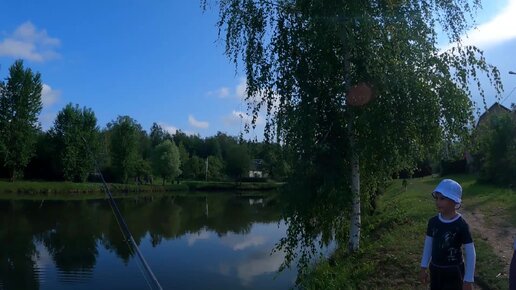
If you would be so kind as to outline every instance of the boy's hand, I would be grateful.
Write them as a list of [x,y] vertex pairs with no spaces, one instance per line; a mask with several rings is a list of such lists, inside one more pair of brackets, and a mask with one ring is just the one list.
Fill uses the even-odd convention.
[[429,278],[428,273],[426,268],[421,268],[419,276],[420,281],[425,285],[428,284],[429,280]]
[[472,290],[473,288],[473,283],[471,282],[466,282],[466,280],[463,284],[463,290]]

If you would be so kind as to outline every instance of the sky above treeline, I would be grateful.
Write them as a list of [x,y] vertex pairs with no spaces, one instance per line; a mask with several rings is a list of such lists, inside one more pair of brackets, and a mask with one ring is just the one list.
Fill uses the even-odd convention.
[[[177,129],[204,137],[213,135],[220,131],[236,136],[242,131],[244,123],[250,120],[246,115],[247,107],[244,99],[246,84],[242,73],[224,54],[224,42],[219,39],[216,24],[218,17],[218,7],[214,6],[203,13],[198,0],[178,1],[113,0],[107,1],[76,1],[54,0],[45,1],[3,0],[0,11],[0,78],[4,79],[7,75],[9,66],[17,59],[23,59],[26,66],[41,73],[44,84],[43,93],[43,109],[40,119],[43,129],[51,128],[57,113],[68,103],[78,104],[94,110],[101,128],[120,115],[128,115],[136,120],[148,131],[154,121],[172,133]],[[501,97],[505,106],[516,103],[516,92],[509,94],[516,86],[516,75],[509,75],[509,71],[516,71],[516,0],[484,0],[483,9],[477,12],[477,28],[469,32],[463,41],[467,44],[474,44],[483,50],[488,61],[499,68],[505,90]],[[257,128],[244,136],[261,139],[263,135],[264,115],[258,119]],[[495,92],[485,82],[487,106],[495,103]],[[473,99],[481,105],[480,96],[474,95]]]

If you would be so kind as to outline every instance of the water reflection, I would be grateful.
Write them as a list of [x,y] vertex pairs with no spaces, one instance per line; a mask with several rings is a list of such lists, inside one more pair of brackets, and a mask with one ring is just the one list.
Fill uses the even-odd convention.
[[238,276],[241,280],[243,285],[246,286],[252,282],[254,278],[266,273],[273,273],[277,271],[281,265],[286,255],[282,252],[276,252],[272,254],[266,251],[261,251],[250,257],[250,258],[243,261],[237,265],[237,270]]
[[[280,279],[272,279],[280,265],[284,256],[283,252],[270,253],[274,246],[285,233],[285,225],[280,222],[280,210],[272,198],[247,198],[226,194],[193,197],[164,195],[152,198],[135,198],[118,200],[119,206],[134,237],[164,288],[185,289],[229,288],[234,289],[287,289],[291,284],[293,272]],[[0,289],[68,289],[73,285],[74,289],[107,288],[112,289],[140,289],[145,286],[131,253],[124,240],[107,202],[103,200],[91,201],[0,201]]]

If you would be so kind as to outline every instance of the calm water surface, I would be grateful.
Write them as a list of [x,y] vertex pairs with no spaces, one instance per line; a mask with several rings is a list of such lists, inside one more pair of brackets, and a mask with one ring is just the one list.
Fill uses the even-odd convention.
[[[285,233],[286,227],[280,220],[279,207],[272,198],[264,197],[250,198],[227,194],[187,196],[164,196],[152,198],[130,198],[116,200],[132,233],[147,261],[164,289],[287,289],[292,286],[295,279],[295,270],[287,270],[279,275],[277,271],[285,256],[282,252],[270,253],[275,244]],[[148,289],[137,262],[124,241],[107,200],[90,201],[0,201],[0,289]]]

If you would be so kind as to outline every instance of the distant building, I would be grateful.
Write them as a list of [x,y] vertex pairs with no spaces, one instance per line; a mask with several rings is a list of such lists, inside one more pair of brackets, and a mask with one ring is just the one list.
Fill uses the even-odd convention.
[[247,175],[251,178],[265,178],[269,175],[264,171],[264,163],[262,159],[253,159],[250,164],[249,171],[249,175]]
[[506,113],[511,112],[511,110],[497,102],[495,102],[491,107],[486,110],[479,118],[478,122],[477,123],[477,128],[487,123],[491,116],[497,115],[501,113]]

